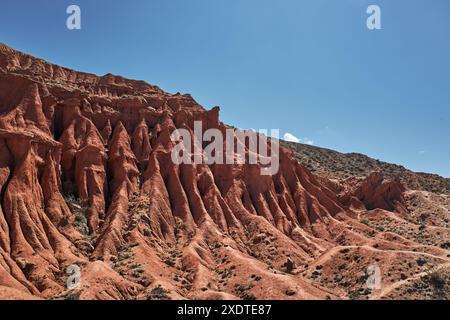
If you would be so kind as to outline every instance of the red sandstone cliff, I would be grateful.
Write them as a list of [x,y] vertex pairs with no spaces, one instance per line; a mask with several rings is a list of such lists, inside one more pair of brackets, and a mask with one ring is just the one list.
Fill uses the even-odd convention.
[[[375,243],[384,250],[402,250],[415,244],[392,240],[359,221],[359,215],[366,210],[377,209],[405,214],[404,188],[399,182],[383,182],[382,177],[374,176],[342,196],[341,187],[326,179],[317,177],[297,161],[290,150],[282,148],[280,152],[280,170],[275,176],[261,176],[260,165],[175,165],[171,160],[172,142],[169,135],[177,128],[193,129],[193,121],[202,121],[203,129],[214,128],[224,131],[227,127],[219,121],[218,108],[207,111],[188,95],[172,95],[144,82],[130,80],[109,74],[102,77],[66,69],[0,45],[0,298],[61,298],[74,297],[88,299],[227,298],[341,298],[347,295],[344,289],[336,290],[324,283],[308,278],[309,266],[343,245],[360,245],[372,255],[370,245]],[[66,268],[73,264],[81,266],[81,286],[71,291],[66,288]],[[437,263],[446,263],[445,250],[424,248],[432,251]]]

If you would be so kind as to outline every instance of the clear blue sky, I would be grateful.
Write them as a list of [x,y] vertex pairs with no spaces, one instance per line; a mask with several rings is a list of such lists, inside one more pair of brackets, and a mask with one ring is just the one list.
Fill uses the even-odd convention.
[[[206,108],[220,105],[223,121],[241,128],[280,128],[282,133],[288,132],[300,138],[308,137],[317,145],[345,152],[360,152],[381,160],[401,164],[413,170],[437,173],[450,178],[450,0],[239,0],[132,0],[128,1],[86,0],[2,0],[0,8],[0,40],[11,46],[61,65],[102,75],[109,72],[147,81],[171,92],[191,93]],[[368,31],[366,27],[366,9],[369,4],[379,4],[382,10],[382,31]],[[65,26],[67,15],[65,11],[69,4],[78,4],[82,11],[82,31],[68,31]]]

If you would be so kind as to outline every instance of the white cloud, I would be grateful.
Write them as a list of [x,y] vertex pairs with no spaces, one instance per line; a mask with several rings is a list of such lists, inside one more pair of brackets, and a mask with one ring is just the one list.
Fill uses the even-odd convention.
[[287,132],[287,133],[284,134],[283,139],[286,141],[298,143],[301,142],[299,141],[301,140],[292,134]]
[[298,143],[301,143],[310,145],[314,145],[314,141],[306,137],[304,138],[298,138],[292,134],[288,132],[284,134],[283,139],[286,141]]

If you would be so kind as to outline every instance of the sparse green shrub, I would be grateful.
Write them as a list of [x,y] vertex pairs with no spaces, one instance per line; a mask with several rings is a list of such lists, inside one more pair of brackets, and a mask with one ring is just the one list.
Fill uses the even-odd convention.
[[434,292],[434,294],[436,298],[440,298],[444,295],[444,291],[446,283],[446,279],[447,279],[445,275],[442,271],[436,270],[432,270],[434,271],[431,271],[426,275],[422,277],[422,281],[426,283],[431,286]]
[[72,194],[65,197],[65,200],[73,214],[75,215],[74,226],[80,233],[86,236],[89,236],[89,231],[87,218],[88,208],[87,201],[78,199]]
[[148,298],[148,300],[167,300],[169,299],[168,295],[169,291],[164,288],[160,285],[158,285],[158,286],[152,289]]
[[71,290],[63,297],[65,301],[66,300],[78,300],[80,299],[81,291],[79,290]]
[[257,300],[256,296],[254,294],[250,293],[246,293],[242,295],[242,300]]

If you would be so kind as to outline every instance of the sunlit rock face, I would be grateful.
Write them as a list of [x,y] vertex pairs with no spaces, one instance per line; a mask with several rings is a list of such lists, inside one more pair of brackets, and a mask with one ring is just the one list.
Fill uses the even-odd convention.
[[[169,94],[152,85],[109,74],[101,77],[60,67],[0,45],[0,298],[160,299],[171,298],[206,299],[247,298],[271,299],[346,298],[356,285],[352,282],[375,258],[381,266],[394,265],[396,260],[415,261],[426,253],[432,265],[445,263],[447,251],[437,246],[422,246],[418,253],[411,251],[418,243],[360,222],[361,216],[376,211],[381,215],[408,215],[405,195],[407,191],[400,182],[387,182],[375,174],[353,188],[344,188],[335,182],[316,176],[298,162],[289,149],[281,148],[279,154],[279,170],[273,175],[261,175],[261,164],[174,164],[171,156],[175,143],[170,135],[180,127],[194,132],[194,121],[201,122],[203,130],[214,128],[224,132],[230,128],[219,121],[219,108],[207,111],[189,95]],[[353,254],[363,256],[361,264],[353,271],[348,271],[348,287],[320,279],[314,273],[317,265],[321,265],[320,274],[331,281],[340,261]],[[80,281],[76,287],[69,286],[67,267],[78,265]],[[200,143],[199,150],[191,152],[201,152],[208,144]],[[248,155],[248,144],[241,140]],[[448,229],[443,228],[442,233],[448,237]]]

